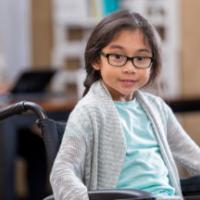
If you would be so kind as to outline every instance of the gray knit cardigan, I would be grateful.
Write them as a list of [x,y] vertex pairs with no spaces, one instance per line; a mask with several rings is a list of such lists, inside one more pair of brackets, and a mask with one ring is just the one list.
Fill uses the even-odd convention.
[[[88,200],[87,190],[103,189],[110,188],[115,188],[122,168],[126,152],[126,147],[124,141],[122,128],[120,124],[119,115],[116,109],[109,93],[101,81],[97,81],[92,86],[86,96],[80,100],[70,115],[63,138],[62,143],[54,163],[51,174],[50,179],[55,199],[58,200]],[[149,118],[158,141],[163,159],[169,171],[170,182],[176,190],[177,195],[182,196],[180,186],[178,173],[175,160],[188,169],[193,175],[200,174],[200,149],[184,131],[175,117],[171,110],[162,99],[153,95],[146,93],[137,91],[135,94],[136,99],[141,105]]]

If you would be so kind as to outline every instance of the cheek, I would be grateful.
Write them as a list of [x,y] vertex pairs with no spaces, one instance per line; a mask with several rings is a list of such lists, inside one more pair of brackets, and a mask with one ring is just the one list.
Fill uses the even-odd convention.
[[146,78],[149,79],[151,74],[151,70],[148,70],[146,73]]
[[100,69],[102,77],[108,79],[112,78],[114,75],[113,71],[109,70],[109,68],[103,67],[105,68],[101,68],[101,71]]
[[108,64],[104,61],[102,61],[100,67],[100,74],[101,72],[102,76],[107,77],[109,77],[113,75],[114,73],[113,69],[110,65],[109,67]]
[[141,74],[141,77],[143,77],[143,81],[146,83],[149,82],[150,77],[151,73],[151,71],[149,70],[146,71]]

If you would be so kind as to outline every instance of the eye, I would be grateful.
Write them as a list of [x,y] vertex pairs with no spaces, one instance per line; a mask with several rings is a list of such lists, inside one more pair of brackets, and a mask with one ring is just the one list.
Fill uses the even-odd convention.
[[136,56],[135,58],[134,56],[134,61],[137,63],[150,63],[151,61],[151,57],[140,56]]
[[148,57],[138,56],[133,59],[137,60],[135,61],[142,62],[149,59]]
[[113,62],[114,61],[120,62],[126,60],[126,56],[121,55],[117,54],[110,54],[109,56],[109,60],[110,58]]

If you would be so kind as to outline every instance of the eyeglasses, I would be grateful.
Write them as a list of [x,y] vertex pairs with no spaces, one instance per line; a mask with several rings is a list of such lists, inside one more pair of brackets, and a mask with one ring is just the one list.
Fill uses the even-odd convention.
[[124,55],[114,54],[107,54],[103,52],[101,52],[101,55],[107,58],[108,63],[113,66],[116,67],[121,67],[123,66],[130,60],[135,67],[140,69],[144,69],[149,68],[151,67],[153,62],[153,58],[152,57],[142,56],[129,57]]

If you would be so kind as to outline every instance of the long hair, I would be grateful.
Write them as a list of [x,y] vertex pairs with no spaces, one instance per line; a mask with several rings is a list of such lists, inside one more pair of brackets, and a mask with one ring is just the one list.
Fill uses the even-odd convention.
[[157,76],[160,70],[160,62],[161,62],[159,49],[156,32],[154,27],[143,17],[137,13],[131,13],[126,10],[121,10],[123,11],[118,11],[111,14],[101,20],[94,29],[89,38],[85,50],[85,58],[86,78],[84,82],[85,90],[83,94],[84,95],[87,93],[90,87],[93,83],[101,78],[99,70],[95,70],[92,65],[100,59],[100,54],[101,50],[111,42],[116,34],[123,30],[128,29],[140,30],[144,35],[145,38],[148,42],[152,51],[153,57],[153,65],[152,63],[150,78],[148,83],[153,82]]

